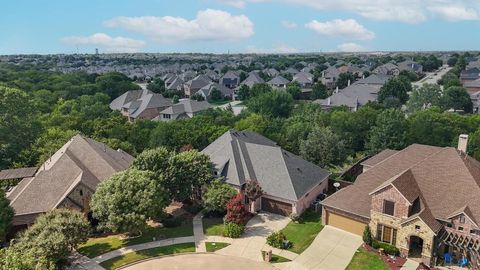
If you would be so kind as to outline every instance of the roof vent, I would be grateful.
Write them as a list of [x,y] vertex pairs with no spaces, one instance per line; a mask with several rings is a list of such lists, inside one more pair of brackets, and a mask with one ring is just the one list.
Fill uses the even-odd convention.
[[303,172],[302,171],[298,166],[297,169],[299,172]]

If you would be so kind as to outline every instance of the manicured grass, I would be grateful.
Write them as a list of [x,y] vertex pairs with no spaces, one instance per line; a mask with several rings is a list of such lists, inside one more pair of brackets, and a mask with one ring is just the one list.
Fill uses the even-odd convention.
[[346,270],[389,270],[389,269],[384,263],[377,255],[366,250],[362,248],[359,248],[353,257],[350,263],[347,267]]
[[230,245],[229,243],[215,242],[206,242],[206,248],[207,252],[214,252],[221,249],[226,247]]
[[223,220],[222,218],[203,218],[203,223],[204,233],[208,236],[223,236],[224,227]]
[[97,238],[91,238],[84,244],[79,247],[77,251],[86,256],[92,258],[108,252],[114,250],[127,246],[149,242],[154,238],[158,240],[162,239],[189,236],[193,236],[193,226],[191,220],[183,222],[181,226],[173,228],[156,227],[158,228],[148,227],[139,237],[124,239],[119,235],[115,235]]
[[167,255],[190,252],[195,252],[195,243],[186,243],[184,244],[180,244],[168,246],[149,249],[130,253],[111,259],[101,263],[100,265],[107,270],[117,269],[122,266],[135,262],[150,258]]
[[216,106],[224,105],[231,102],[231,100],[221,100],[219,101],[209,101],[210,104]]
[[270,263],[278,263],[289,262],[292,261],[288,259],[281,256],[280,256],[273,254],[272,253],[272,257]]
[[282,231],[286,237],[293,245],[290,249],[290,251],[300,254],[311,244],[317,235],[323,228],[320,222],[320,217],[318,213],[311,211],[306,211],[302,216],[300,221],[298,223],[290,222]]

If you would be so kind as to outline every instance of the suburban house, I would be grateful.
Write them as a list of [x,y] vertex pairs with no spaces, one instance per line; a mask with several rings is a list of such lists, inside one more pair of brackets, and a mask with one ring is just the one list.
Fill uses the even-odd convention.
[[302,88],[312,88],[314,83],[314,77],[312,74],[305,72],[299,72],[293,76],[293,78],[292,82],[294,81],[299,83]]
[[[255,209],[287,216],[293,213],[300,214],[311,205],[318,195],[327,191],[328,185],[329,172],[281,148],[274,142],[254,132],[232,130],[228,131],[204,149],[202,153],[208,155],[214,165],[214,176],[223,177],[227,183],[231,185],[241,192],[244,188],[247,180],[256,180],[264,191],[264,195],[253,203]],[[250,204],[247,197],[245,202]]]
[[363,171],[353,184],[338,191],[323,201],[322,222],[361,236],[367,224],[375,238],[379,241],[391,244],[397,247],[403,255],[433,266],[443,254],[448,253],[459,258],[468,257],[470,262],[478,265],[480,250],[480,173],[480,162],[465,154],[468,139],[468,135],[460,135],[458,149],[450,147],[442,147],[414,144],[400,151],[386,150],[363,162]]
[[188,81],[184,84],[184,92],[186,97],[191,97],[195,95],[198,91],[207,85],[211,82],[210,78],[204,75],[199,75],[193,79]]
[[201,96],[206,100],[210,100],[210,96],[212,91],[215,89],[219,90],[224,98],[229,100],[233,100],[234,98],[234,90],[220,84],[212,82],[210,82],[210,83],[201,88],[196,94]]
[[128,118],[131,123],[137,119],[152,119],[158,116],[159,112],[172,105],[173,103],[171,99],[167,99],[160,94],[154,93],[148,90],[134,90],[126,92],[112,101],[110,104],[110,109],[119,111]]
[[219,83],[229,88],[234,88],[240,84],[240,77],[237,71],[229,71],[226,73],[220,78]]
[[290,81],[279,75],[267,82],[267,84],[274,88],[287,88],[287,86],[290,82]]
[[180,99],[179,102],[168,107],[159,113],[159,115],[152,120],[159,121],[170,121],[178,119],[189,118],[193,117],[202,111],[212,107],[208,102],[204,101],[199,101],[188,99]]
[[400,71],[406,70],[407,71],[413,72],[417,74],[422,74],[423,72],[423,65],[420,64],[416,62],[408,60],[407,60],[397,64]]
[[251,88],[252,87],[256,84],[264,83],[265,81],[261,78],[257,72],[250,72],[248,77],[242,82],[241,83],[240,85],[245,85]]
[[327,88],[331,89],[335,87],[337,79],[341,73],[338,69],[333,66],[331,66],[326,69],[327,70],[322,71],[322,74],[320,80]]
[[480,90],[480,78],[476,80],[463,81],[463,87],[466,89],[469,94],[473,94],[479,92]]
[[462,82],[463,83],[480,79],[480,68],[474,67],[476,68],[467,69],[462,71],[460,75],[460,79]]
[[386,63],[386,64],[379,66],[372,71],[372,73],[376,74],[391,75],[398,75],[400,72],[400,70],[398,66],[392,63]]
[[180,77],[176,76],[171,78],[173,78],[173,80],[169,81],[169,84],[165,83],[165,88],[166,90],[177,91],[181,91],[183,92],[184,87],[184,83],[185,83]]
[[264,69],[266,70],[262,71],[270,77],[275,77],[279,75],[280,73],[279,71],[273,68],[269,68],[271,69]]
[[28,177],[19,182],[17,186],[7,193],[10,204],[15,211],[12,231],[16,232],[24,229],[33,223],[38,215],[56,208],[66,208],[78,210],[89,214],[89,203],[92,195],[101,181],[120,171],[127,169],[134,158],[120,149],[114,150],[104,144],[82,136],[77,135],[72,138],[44,163],[32,177]]

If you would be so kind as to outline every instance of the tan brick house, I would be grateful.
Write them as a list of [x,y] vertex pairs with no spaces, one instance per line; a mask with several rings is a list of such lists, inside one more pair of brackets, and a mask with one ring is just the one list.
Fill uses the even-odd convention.
[[447,252],[459,259],[466,256],[472,265],[477,265],[480,252],[480,228],[477,222],[480,218],[480,162],[465,154],[467,136],[462,134],[458,149],[450,147],[438,147],[414,144],[400,151],[386,150],[363,162],[364,170],[353,185],[342,189],[322,202],[323,212],[322,222],[359,235],[363,233],[365,226],[369,226],[373,236],[379,241],[395,245],[400,251],[402,256],[413,258],[428,265],[435,265],[436,261]]

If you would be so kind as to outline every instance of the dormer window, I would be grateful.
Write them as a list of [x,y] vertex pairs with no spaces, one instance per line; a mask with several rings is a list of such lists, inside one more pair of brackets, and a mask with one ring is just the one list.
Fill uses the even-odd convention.
[[395,204],[393,201],[385,200],[384,199],[383,212],[383,213],[392,216],[394,216],[394,212]]
[[463,224],[465,223],[465,216],[463,215],[461,215],[459,221],[462,225]]

